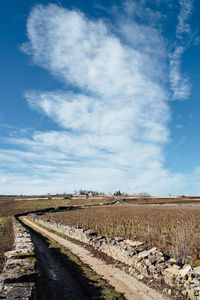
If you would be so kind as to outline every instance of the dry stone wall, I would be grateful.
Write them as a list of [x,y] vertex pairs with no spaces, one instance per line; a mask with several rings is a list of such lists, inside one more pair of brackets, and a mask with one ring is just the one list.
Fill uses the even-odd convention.
[[146,278],[152,280],[164,281],[169,287],[168,292],[169,296],[173,288],[177,290],[177,294],[181,294],[192,300],[200,300],[200,267],[193,268],[189,265],[179,266],[174,259],[165,257],[163,253],[158,248],[154,247],[150,249],[143,243],[139,241],[125,240],[124,238],[118,237],[113,238],[100,236],[95,232],[91,230],[83,230],[85,229],[55,223],[41,219],[37,216],[31,214],[30,218],[37,223],[82,242],[93,246],[97,250],[105,253],[115,259],[126,264],[129,268],[129,273],[133,275],[139,272],[138,278],[141,279]]
[[15,299],[22,300],[27,300],[34,299],[35,291],[35,284],[37,276],[36,261],[34,257],[34,246],[31,240],[30,234],[28,232],[16,219],[13,219],[14,232],[15,236],[14,246],[14,250],[5,253],[6,258],[6,262],[2,273],[0,276],[0,299],[5,299],[10,300]]

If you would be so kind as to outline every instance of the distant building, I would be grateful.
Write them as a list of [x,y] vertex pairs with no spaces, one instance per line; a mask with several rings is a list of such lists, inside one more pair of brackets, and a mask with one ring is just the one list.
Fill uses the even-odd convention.
[[88,197],[90,197],[94,196],[94,193],[92,191],[88,191]]

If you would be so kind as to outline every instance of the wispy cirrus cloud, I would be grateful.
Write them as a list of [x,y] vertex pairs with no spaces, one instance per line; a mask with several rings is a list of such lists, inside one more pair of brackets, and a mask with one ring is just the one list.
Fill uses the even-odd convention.
[[180,12],[178,16],[178,24],[176,30],[176,34],[177,38],[182,39],[183,39],[186,34],[187,38],[190,33],[191,35],[191,27],[189,23],[188,24],[188,19],[189,19],[192,13],[193,7],[193,0],[179,0],[180,10]]
[[178,17],[178,21],[176,29],[176,40],[175,44],[174,49],[169,55],[170,67],[169,79],[171,88],[173,95],[173,100],[181,100],[186,99],[190,95],[191,89],[191,85],[187,76],[187,75],[183,74],[181,70],[182,56],[188,45],[188,42],[191,41],[191,35],[192,31],[189,22],[189,18],[191,17],[193,6],[193,0],[179,0],[178,2],[180,7],[180,11]]
[[182,75],[181,66],[182,56],[185,50],[184,46],[178,45],[180,46],[176,46],[174,52],[171,53],[169,57],[170,59],[170,71],[169,76],[170,82],[170,86],[173,93],[173,100],[182,100],[187,98],[190,94],[191,89],[191,85],[187,76],[183,74]]

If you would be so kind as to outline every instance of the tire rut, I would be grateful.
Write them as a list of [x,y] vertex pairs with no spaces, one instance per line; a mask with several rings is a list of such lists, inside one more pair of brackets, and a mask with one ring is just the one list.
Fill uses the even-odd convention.
[[31,238],[34,244],[35,248],[36,257],[40,274],[37,284],[37,300],[51,299],[52,300],[63,300],[68,299],[73,300],[78,299],[82,300],[91,299],[87,294],[82,288],[75,278],[73,278],[73,270],[69,270],[69,265],[67,269],[66,257],[65,259],[53,248],[49,248],[49,244],[47,240],[41,235],[29,227],[23,224],[29,231],[31,235]]

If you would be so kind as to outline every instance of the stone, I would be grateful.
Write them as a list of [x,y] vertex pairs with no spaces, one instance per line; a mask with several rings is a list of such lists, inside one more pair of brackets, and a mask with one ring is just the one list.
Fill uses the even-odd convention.
[[12,272],[6,272],[5,275],[6,276],[3,280],[3,283],[7,284],[14,283],[22,283],[27,281],[34,282],[35,282],[37,277],[38,273],[32,270],[27,270],[23,269],[20,271],[18,271],[14,273]]
[[131,246],[127,245],[126,248],[127,251],[129,256],[133,256],[135,253],[135,252]]
[[86,235],[87,236],[97,236],[97,233],[94,231],[89,229],[84,232]]
[[157,257],[154,255],[150,255],[149,254],[148,259],[150,262],[152,264],[156,262],[157,262]]
[[128,271],[131,272],[133,271],[133,268],[131,267],[129,267]]
[[118,242],[124,241],[124,238],[120,237],[115,237],[115,241]]
[[156,263],[160,263],[165,262],[165,260],[164,256],[159,256],[161,255],[157,256],[156,257]]
[[170,258],[168,261],[168,262],[173,264],[177,262],[176,261],[174,258]]
[[149,259],[145,259],[145,263],[148,267],[149,265],[150,267],[151,263]]
[[191,269],[192,269],[190,265],[185,266],[184,268],[180,269],[178,274],[182,277],[185,277]]
[[111,245],[115,245],[116,243],[115,239],[112,238],[110,242]]
[[188,291],[188,295],[190,300],[200,300],[199,294],[198,291],[191,289],[193,290]]
[[200,281],[196,278],[194,278],[192,279],[192,283],[193,283],[197,286],[199,286],[200,285]]
[[195,266],[193,270],[195,275],[199,275],[200,277],[200,266],[196,267]]
[[166,268],[161,264],[158,265],[157,266],[156,264],[155,269],[158,274],[161,274],[161,271]]
[[166,284],[173,287],[174,285],[174,276],[172,274],[168,273],[164,273],[163,276],[165,277],[163,277]]
[[168,291],[168,292],[169,297],[172,293],[172,290],[170,288]]
[[119,244],[120,247],[124,249],[126,249],[126,244],[122,241],[120,241]]
[[14,300],[29,300],[33,299],[35,292],[35,283],[13,283],[15,284],[10,284],[4,285],[2,289],[0,291],[0,297],[1,299]]
[[152,275],[154,279],[158,280],[162,279],[160,277],[160,274],[153,273]]
[[137,252],[139,252],[143,251],[147,249],[147,245],[143,244],[141,245],[140,245],[136,247],[135,248]]
[[172,275],[173,276],[178,276],[179,272],[179,270],[178,269],[173,267],[170,267],[164,270],[165,274],[166,272]]
[[146,250],[139,253],[138,255],[138,259],[141,259],[146,257],[155,252],[157,249],[158,248],[154,247],[149,250]]
[[174,263],[172,267],[178,269],[179,271],[180,268],[181,267],[175,264]]
[[133,241],[128,239],[127,238],[124,242],[129,245],[133,247],[137,247],[143,245],[144,245],[144,243],[139,241]]

